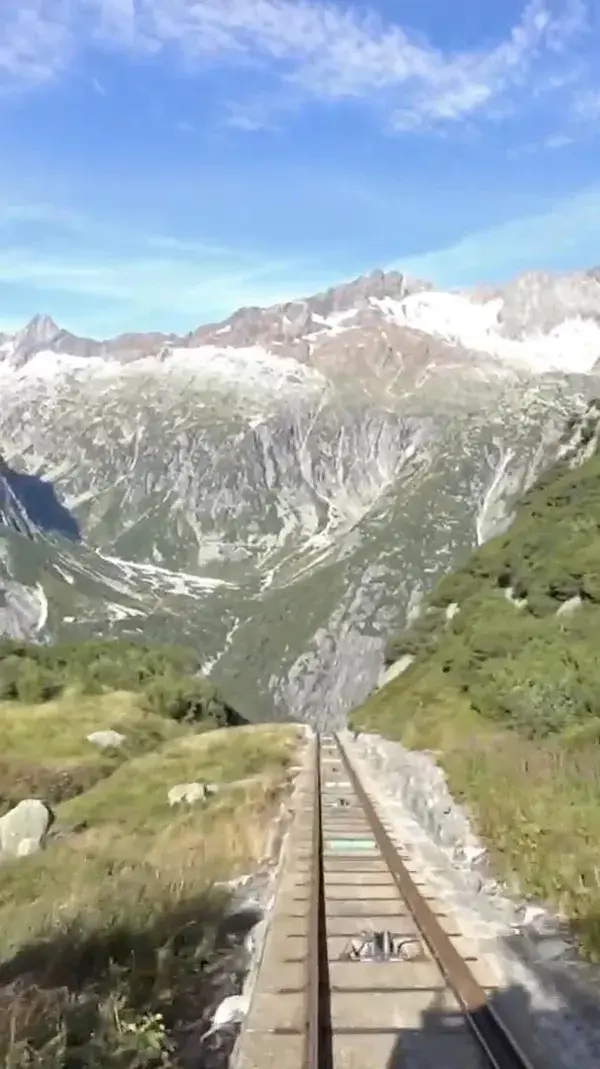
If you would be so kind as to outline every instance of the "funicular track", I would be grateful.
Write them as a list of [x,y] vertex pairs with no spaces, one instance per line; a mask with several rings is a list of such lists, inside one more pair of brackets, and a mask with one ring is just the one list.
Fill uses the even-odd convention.
[[408,871],[412,860],[393,839],[364,788],[339,737],[315,736],[312,759],[303,776],[274,909],[252,1004],[235,1060],[236,1069],[533,1069],[532,1065],[490,1003],[492,984],[486,981],[484,964],[475,958],[439,902],[428,897],[415,872]]

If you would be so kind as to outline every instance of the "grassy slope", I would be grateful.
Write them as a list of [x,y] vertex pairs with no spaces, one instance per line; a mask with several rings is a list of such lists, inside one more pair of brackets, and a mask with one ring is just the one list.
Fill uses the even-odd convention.
[[[58,697],[42,703],[0,702],[0,793],[4,810],[21,797],[36,796],[55,801],[56,829],[66,831],[38,855],[3,864],[0,888],[0,1064],[13,1069],[42,1065],[48,1069],[95,1067],[179,1066],[182,1051],[214,995],[215,965],[231,962],[232,949],[223,942],[221,925],[226,896],[214,883],[250,869],[266,853],[273,819],[299,744],[299,730],[291,725],[244,726],[206,730],[206,724],[178,722],[149,710],[146,693],[106,690],[91,696],[68,686]],[[203,804],[170,808],[166,794],[173,784],[198,780],[219,784],[219,790]],[[111,727],[126,735],[124,747],[109,754],[98,753],[85,737],[90,731]]]
[[[56,699],[41,703],[0,702],[0,812],[5,812],[24,797],[40,797],[50,805],[54,805],[87,789],[132,757],[180,735],[188,729],[143,707],[138,695],[125,691],[111,691],[98,695],[83,695],[73,689]],[[87,741],[87,734],[106,728],[117,730],[126,737],[121,748],[103,753]]]
[[[416,656],[411,668],[369,698],[350,718],[353,728],[379,732],[412,747],[436,751],[455,796],[467,802],[492,850],[498,870],[509,880],[515,873],[522,889],[553,903],[571,921],[589,955],[600,959],[600,645],[600,456],[597,449],[580,467],[558,466],[546,473],[525,499],[510,530],[477,550],[463,567],[440,582],[428,599],[426,612],[413,627],[390,641],[390,661],[408,652]],[[579,446],[587,442],[592,452],[597,431],[597,411],[593,409],[577,431]],[[557,615],[562,603],[577,596],[582,599],[578,607]]]

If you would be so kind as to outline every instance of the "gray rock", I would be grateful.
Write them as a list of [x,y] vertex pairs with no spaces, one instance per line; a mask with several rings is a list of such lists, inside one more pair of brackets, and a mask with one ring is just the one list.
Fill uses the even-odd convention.
[[90,734],[86,737],[89,742],[103,749],[108,748],[119,748],[125,740],[125,736],[114,730],[108,729],[94,732]]
[[462,881],[465,888],[474,894],[478,894],[482,892],[484,885],[484,881],[481,875],[476,872],[467,870],[462,873]]
[[582,603],[582,598],[578,595],[574,595],[561,604],[556,613],[557,616],[571,615]]
[[173,806],[184,802],[191,805],[198,801],[202,801],[206,798],[208,793],[206,784],[199,782],[177,784],[168,790],[168,797],[169,805]]
[[37,852],[40,848],[40,844],[35,838],[25,838],[18,842],[16,853],[16,857],[21,857],[28,856]]
[[413,655],[407,654],[402,656],[399,660],[390,665],[382,674],[378,686],[379,688],[384,686],[396,678],[410,667],[414,660]]
[[535,948],[532,955],[535,960],[546,963],[576,956],[575,949],[559,936],[556,935],[548,937],[534,940],[531,941]]
[[42,847],[49,828],[53,820],[53,815],[50,809],[41,801],[37,799],[25,799],[6,814],[0,818],[0,854],[4,857],[21,857],[34,853]]

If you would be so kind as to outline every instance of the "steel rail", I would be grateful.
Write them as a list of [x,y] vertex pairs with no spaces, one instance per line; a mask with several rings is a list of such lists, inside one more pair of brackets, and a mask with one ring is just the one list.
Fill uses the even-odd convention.
[[534,1069],[532,1064],[490,1003],[484,989],[478,982],[418,889],[381,821],[352,764],[340,739],[336,734],[335,739],[349,781],[362,807],[381,854],[423,938],[450,988],[456,997],[479,1044],[484,1050],[493,1069]]
[[322,798],[320,738],[317,733],[315,740],[315,767],[313,783],[312,825],[311,844],[311,881],[309,903],[306,996],[305,1069],[332,1069],[333,1063],[331,1032],[331,1018],[324,885],[322,820]]

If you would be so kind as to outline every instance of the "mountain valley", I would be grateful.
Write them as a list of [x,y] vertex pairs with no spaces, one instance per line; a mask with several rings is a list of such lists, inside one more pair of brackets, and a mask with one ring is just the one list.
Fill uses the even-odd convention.
[[252,719],[303,719],[323,727],[342,723],[348,710],[368,695],[383,674],[385,638],[415,612],[424,593],[474,547],[508,526],[517,497],[558,454],[564,421],[597,394],[600,353],[600,281],[591,271],[563,276],[528,274],[500,289],[446,294],[394,272],[377,272],[317,296],[266,309],[241,309],[222,324],[211,324],[188,335],[126,335],[103,343],[77,338],[40,316],[16,335],[0,337],[0,521],[0,629],[13,637],[42,639],[105,635],[186,641],[200,653],[204,668],[236,707]]

